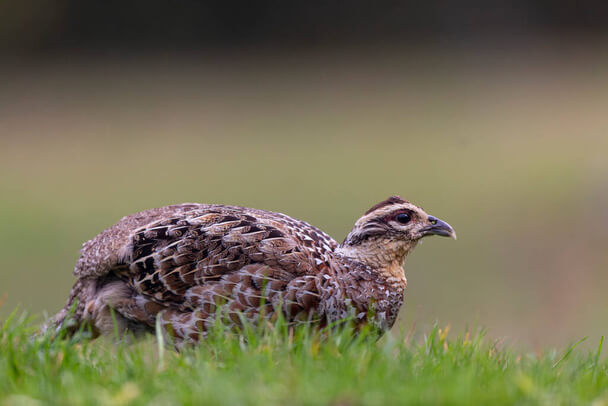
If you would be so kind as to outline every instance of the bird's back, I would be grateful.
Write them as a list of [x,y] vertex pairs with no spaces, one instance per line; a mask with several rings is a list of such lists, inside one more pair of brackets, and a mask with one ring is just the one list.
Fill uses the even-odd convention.
[[[233,206],[194,204],[182,204],[143,211],[123,218],[116,224],[84,244],[74,271],[79,280],[76,286],[81,293],[71,295],[80,301],[81,317],[92,319],[92,324],[103,330],[107,320],[97,320],[105,317],[109,306],[118,311],[129,325],[141,323],[151,326],[160,312],[174,330],[179,330],[178,323],[187,326],[181,334],[193,336],[209,321],[219,302],[224,302],[233,313],[252,312],[259,313],[260,300],[267,300],[269,306],[288,306],[288,316],[295,318],[310,317],[320,295],[314,276],[328,269],[332,254],[337,245],[336,241],[318,229],[304,222],[279,213]],[[273,310],[268,306],[266,313],[271,314]]]
[[[180,255],[188,251],[189,257],[205,273],[213,263],[217,270],[235,270],[240,261],[269,262],[274,265],[273,257],[280,253],[286,266],[296,262],[300,264],[300,271],[307,272],[308,264],[327,260],[327,254],[337,247],[337,242],[319,229],[305,222],[280,213],[235,206],[187,203],[146,210],[125,217],[84,244],[73,274],[79,277],[103,276],[117,266],[127,264],[140,263],[160,253],[168,254],[178,247]],[[178,263],[184,263],[184,254],[175,258]],[[311,261],[303,261],[305,256]],[[207,255],[201,255],[207,249]],[[138,269],[133,269],[136,274]]]

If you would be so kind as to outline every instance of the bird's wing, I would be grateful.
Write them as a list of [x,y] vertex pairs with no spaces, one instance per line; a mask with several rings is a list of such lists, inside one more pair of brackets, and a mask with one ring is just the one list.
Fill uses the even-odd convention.
[[235,272],[250,264],[258,264],[271,267],[276,277],[286,281],[302,275],[314,273],[317,265],[328,260],[327,255],[337,244],[333,239],[308,224],[281,214],[276,213],[230,206],[185,204],[150,210],[127,217],[85,245],[75,270],[79,277],[97,277],[113,272],[127,280],[136,291],[161,303],[183,304],[186,293],[190,288],[219,280],[223,276]]

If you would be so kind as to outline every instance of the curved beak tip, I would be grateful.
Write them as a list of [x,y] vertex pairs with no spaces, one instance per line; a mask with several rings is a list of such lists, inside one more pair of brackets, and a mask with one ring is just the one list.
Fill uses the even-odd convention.
[[429,215],[428,219],[431,224],[430,226],[426,227],[424,231],[426,235],[437,235],[441,236],[450,237],[457,241],[457,236],[454,230],[448,223],[437,218]]

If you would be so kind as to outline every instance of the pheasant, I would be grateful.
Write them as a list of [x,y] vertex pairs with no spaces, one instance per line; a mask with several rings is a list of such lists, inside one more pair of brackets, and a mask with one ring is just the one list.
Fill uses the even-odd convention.
[[114,333],[117,327],[121,333],[129,331],[135,334],[153,330],[158,319],[164,332],[170,332],[176,344],[193,343],[205,337],[206,331],[218,321],[238,326],[245,321],[256,323],[265,319],[272,320],[282,313],[286,321],[293,324],[310,323],[322,326],[351,316],[357,326],[369,324],[381,331],[391,329],[403,301],[407,282],[403,267],[404,260],[423,236],[434,235],[457,237],[452,227],[397,195],[374,205],[359,219],[341,245],[317,228],[283,214],[235,206],[188,203],[147,210],[126,217],[84,244],[74,270],[77,279],[65,307],[51,321],[51,326],[58,327],[65,323],[69,332],[87,325],[95,336]]

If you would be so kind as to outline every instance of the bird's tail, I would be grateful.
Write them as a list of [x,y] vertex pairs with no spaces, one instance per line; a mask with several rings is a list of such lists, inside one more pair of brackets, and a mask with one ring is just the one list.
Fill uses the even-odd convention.
[[85,310],[85,299],[90,288],[92,281],[84,279],[79,279],[74,285],[64,308],[48,320],[41,328],[41,334],[45,334],[46,332],[53,331],[55,334],[64,328],[69,335],[70,335],[77,331],[82,323]]

